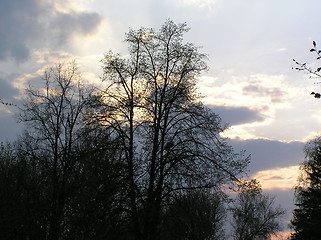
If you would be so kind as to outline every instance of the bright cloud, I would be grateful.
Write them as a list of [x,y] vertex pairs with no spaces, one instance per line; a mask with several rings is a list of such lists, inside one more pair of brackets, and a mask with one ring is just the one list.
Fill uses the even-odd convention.
[[289,86],[285,83],[285,75],[279,75],[254,74],[247,76],[238,76],[226,73],[223,79],[216,77],[205,76],[200,78],[200,91],[204,94],[206,103],[217,104],[233,106],[240,105],[265,109],[268,106],[282,107],[286,102],[287,98],[294,94],[293,87]]
[[285,190],[290,189],[292,189],[296,183],[297,178],[299,170],[299,166],[295,165],[297,166],[293,166],[281,168],[270,169],[257,172],[252,178],[259,180],[262,185],[262,188],[266,190],[277,189]]
[[42,4],[51,4],[55,10],[61,12],[65,13],[76,12],[85,11],[86,7],[86,2],[83,0],[42,0]]
[[40,64],[48,64],[50,65],[58,62],[61,61],[71,60],[74,59],[74,56],[66,52],[62,51],[56,51],[46,48],[42,49],[39,49],[35,51],[34,52],[35,62],[39,63]]
[[186,5],[191,5],[201,8],[207,8],[212,9],[217,1],[215,0],[179,0],[180,3]]
[[[298,95],[298,90],[294,87],[290,86],[286,83],[284,75],[253,74],[248,76],[237,76],[228,72],[222,78],[206,76],[200,78],[200,91],[205,98],[205,103],[210,105],[219,106],[227,108],[240,107],[246,108],[260,116],[259,121],[250,121],[239,124],[242,121],[227,122],[232,124],[232,127],[224,134],[231,138],[237,138],[248,139],[257,137],[264,138],[270,138],[270,136],[262,131],[258,131],[259,127],[264,129],[275,121],[275,117],[278,111],[283,111],[289,107],[289,101]],[[234,118],[238,118],[238,114],[234,114]],[[238,125],[233,125],[234,122],[238,122]],[[222,80],[226,78],[226,82]]]
[[[231,125],[230,129],[225,133],[227,137],[232,138],[250,139],[255,138],[271,139],[285,141],[303,141],[307,137],[314,136],[321,132],[321,110],[319,106],[320,102],[309,95],[315,85],[310,86],[309,84],[302,81],[297,84],[294,78],[291,82],[286,75],[282,75],[254,74],[247,76],[242,75],[237,77],[233,71],[218,72],[218,77],[205,76],[200,78],[200,92],[203,94],[205,103],[211,106],[217,106],[220,108],[227,108],[234,109],[245,108],[250,110],[248,117],[249,121],[241,121],[245,117],[239,115],[240,111],[234,111],[234,118],[231,122],[222,119]],[[254,112],[260,117],[259,121],[252,121],[249,117]],[[300,131],[293,131],[295,129]],[[224,117],[224,111],[222,116]]]
[[281,232],[277,232],[275,235],[271,236],[272,237],[268,240],[288,240],[291,234],[291,232],[289,231],[285,231]]

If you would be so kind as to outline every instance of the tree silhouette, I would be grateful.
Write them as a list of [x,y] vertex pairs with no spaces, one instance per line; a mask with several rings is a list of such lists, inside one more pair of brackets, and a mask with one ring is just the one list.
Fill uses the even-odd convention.
[[17,146],[10,144],[0,144],[0,215],[1,213],[0,223],[1,239],[46,239],[46,233],[49,219],[47,214],[49,209],[48,200],[44,193],[45,186],[42,175],[37,169],[37,167],[27,160],[24,155],[21,154],[16,150]]
[[113,128],[113,134],[117,135],[121,140],[119,147],[123,151],[122,160],[125,167],[124,177],[127,187],[128,211],[135,238],[141,240],[157,239],[161,220],[161,213],[175,192],[183,192],[187,190],[218,187],[223,183],[236,179],[236,176],[243,172],[244,168],[248,163],[248,159],[234,153],[231,147],[219,135],[224,129],[219,116],[210,111],[201,101],[196,89],[196,76],[207,69],[205,61],[206,55],[199,53],[197,47],[189,43],[183,43],[183,34],[189,30],[185,24],[175,24],[169,19],[158,32],[151,29],[142,28],[136,31],[132,30],[127,34],[126,41],[129,45],[129,59],[110,52],[102,59],[104,72],[103,80],[108,82],[109,86],[92,103],[95,109],[91,115],[92,119],[91,124],[101,124]]
[[[300,63],[294,59],[293,58],[293,62],[298,66],[295,69],[299,71],[302,71],[306,73],[311,77],[320,78],[321,76],[321,67],[313,68],[309,66],[308,67],[306,63]],[[317,60],[321,59],[321,50],[317,48],[317,45],[315,41],[314,40],[312,44],[313,46],[310,50],[310,52],[314,53],[317,55],[316,60]],[[318,92],[314,92],[314,91],[310,93],[316,98],[321,98],[321,94]]]
[[221,240],[225,239],[224,229],[224,225],[227,214],[226,215],[226,210],[224,205],[227,199],[226,195],[220,192],[213,192],[207,191],[193,190],[181,195],[175,197],[171,203],[167,207],[164,213],[164,220],[162,226],[164,229],[162,239],[177,240],[181,240],[185,239],[192,240]]
[[285,214],[285,211],[279,207],[274,207],[274,198],[268,195],[263,194],[261,187],[255,179],[250,181],[245,181],[241,184],[239,193],[237,197],[233,207],[231,209],[233,217],[233,236],[235,240],[245,240],[266,239],[281,229],[280,222],[280,217]]
[[61,236],[63,231],[64,209],[72,191],[72,175],[77,165],[79,159],[77,147],[81,132],[85,125],[81,120],[85,113],[86,101],[86,93],[77,70],[77,66],[73,62],[69,64],[59,64],[45,72],[43,79],[44,83],[43,88],[34,88],[30,86],[26,91],[26,96],[23,107],[21,109],[20,119],[27,124],[28,128],[25,135],[24,144],[25,153],[38,162],[44,172],[49,175],[48,184],[50,195],[50,203],[49,240],[58,240]]
[[[189,30],[185,24],[176,24],[168,19],[159,31],[144,28],[129,31],[125,39],[129,46],[128,58],[108,52],[103,59],[103,81],[107,82],[107,88],[95,92],[87,88],[83,83],[75,63],[65,64],[58,63],[44,73],[42,85],[38,87],[28,86],[19,117],[26,127],[25,131],[13,145],[0,145],[0,224],[1,236],[5,239],[27,239],[64,240],[79,239],[83,240],[106,239],[150,240],[159,239],[224,239],[223,224],[226,213],[223,202],[227,199],[220,189],[241,177],[250,159],[242,153],[236,153],[220,134],[226,129],[219,116],[205,106],[197,90],[197,77],[207,69],[206,58],[193,43],[183,43],[183,36]],[[0,104],[9,105],[0,99]]]
[[298,183],[295,189],[296,199],[296,204],[297,208],[293,212],[293,218],[291,222],[295,232],[292,234],[291,239],[308,239],[315,240],[320,238],[321,231],[320,229],[321,219],[320,221],[321,207],[320,209],[321,203],[321,138],[319,137],[306,144],[305,149],[306,157],[306,161],[302,163],[300,170],[301,170],[301,175],[299,179],[298,178]]

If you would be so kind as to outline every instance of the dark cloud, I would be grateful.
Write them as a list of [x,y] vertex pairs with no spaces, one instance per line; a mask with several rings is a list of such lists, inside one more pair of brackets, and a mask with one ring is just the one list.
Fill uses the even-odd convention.
[[72,12],[74,13],[62,13],[58,14],[52,22],[50,27],[52,31],[55,35],[58,44],[62,44],[68,41],[68,40],[73,33],[84,34],[84,35],[91,34],[95,30],[95,26],[99,25],[100,21],[101,21],[100,16],[96,13],[78,13]]
[[19,90],[18,89],[13,87],[10,83],[11,80],[13,80],[14,76],[10,75],[5,75],[0,73],[0,99],[7,102],[12,102],[14,96],[16,96],[19,94]]
[[[250,175],[252,175],[259,171],[282,167],[287,167],[301,164],[304,158],[303,150],[305,143],[301,142],[292,142],[288,143],[284,142],[270,140],[256,139],[251,140],[229,140],[230,144],[234,147],[235,151],[247,150],[246,151],[247,154],[251,154],[251,162],[249,167]],[[293,189],[277,189],[265,190],[263,189],[264,192],[273,196],[275,196],[275,202],[276,206],[279,205],[284,209],[286,209],[286,215],[281,219],[283,223],[283,227],[286,229],[289,222],[292,216],[292,212],[294,207],[294,200]],[[281,177],[271,177],[274,179],[277,179]],[[293,186],[297,183],[293,182]]]
[[40,7],[35,0],[24,0],[18,1],[6,0],[2,0],[0,3],[0,19],[1,23],[0,28],[0,60],[3,60],[10,56],[14,58],[18,62],[22,61],[29,57],[28,48],[27,43],[33,39],[33,36],[38,37],[39,33],[42,29],[39,29],[39,23],[37,23],[37,18],[41,11]]
[[41,43],[42,47],[50,47],[52,43],[56,46],[67,43],[70,38],[75,34],[90,34],[97,28],[101,21],[101,17],[96,13],[78,12],[62,13],[54,9],[54,1],[26,0],[1,0],[0,5],[0,60],[4,60],[11,58],[18,62],[22,62],[29,59],[31,50],[36,47]]
[[256,84],[252,84],[247,86],[242,89],[244,95],[254,95],[258,97],[268,97],[270,98],[272,103],[277,103],[281,102],[285,99],[286,93],[286,92],[278,88],[267,88]]
[[13,95],[19,94],[18,93],[18,89],[14,88],[8,83],[2,79],[0,79],[0,98],[4,100],[9,99],[11,99]]
[[243,107],[239,107],[219,106],[209,105],[210,110],[211,109],[222,118],[223,122],[227,123],[230,125],[235,125],[254,122],[261,121],[265,120],[264,119],[264,118],[260,113],[259,111],[250,109],[251,108]]
[[[5,107],[5,109],[0,109],[0,121],[1,125],[0,130],[0,142],[10,141],[15,140],[17,136],[21,130],[21,126],[17,124],[17,119],[13,116],[16,116],[14,112],[18,110],[16,106],[4,106],[0,102],[1,107]],[[13,87],[10,83],[14,79],[15,75],[8,75],[0,73],[0,98],[2,102],[18,105],[21,103],[17,100],[13,97],[19,95],[19,89]]]
[[30,56],[30,52],[29,48],[25,45],[21,43],[16,43],[11,50],[11,54],[16,60],[16,61],[20,62],[24,62],[24,61],[28,60],[29,56]]
[[269,140],[260,139],[244,140],[229,140],[230,143],[234,148],[237,151],[245,150],[247,154],[251,154],[251,162],[249,167],[250,175],[258,171],[276,168],[281,167],[286,167],[301,164],[304,158],[303,150],[305,143],[301,142],[284,142]]
[[3,111],[0,110],[0,120],[2,127],[1,125],[0,132],[0,142],[12,141],[16,140],[18,136],[22,131],[23,128],[21,124],[19,124],[17,119],[14,114],[8,114]]

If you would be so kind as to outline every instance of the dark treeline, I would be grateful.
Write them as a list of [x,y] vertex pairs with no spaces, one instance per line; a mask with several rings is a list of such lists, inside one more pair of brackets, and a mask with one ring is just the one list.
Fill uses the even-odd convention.
[[[265,239],[280,229],[279,218],[285,211],[273,206],[275,200],[264,194],[256,181],[240,181],[250,160],[242,153],[236,153],[220,135],[225,129],[219,116],[212,112],[203,104],[197,91],[196,76],[207,69],[206,55],[199,53],[199,49],[192,44],[183,42],[183,34],[189,30],[185,24],[175,24],[169,19],[158,32],[148,29],[130,30],[125,39],[129,46],[129,58],[124,58],[111,52],[105,55],[102,61],[104,73],[102,79],[108,86],[99,91],[84,84],[75,64],[58,64],[44,72],[42,87],[28,87],[18,118],[26,125],[24,133],[13,143],[0,145],[0,239],[44,239],[53,240],[130,239],[141,240],[164,239],[185,239],[194,240],[227,239],[223,224],[229,211],[232,216],[232,233],[227,234],[235,239]],[[224,192],[223,186],[233,185],[239,185],[238,197],[232,202]]]

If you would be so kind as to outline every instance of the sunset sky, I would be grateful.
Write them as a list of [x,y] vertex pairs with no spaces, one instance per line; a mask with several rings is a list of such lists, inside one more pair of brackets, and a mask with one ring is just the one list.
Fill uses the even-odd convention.
[[[215,112],[219,114],[230,127],[224,134],[237,151],[244,150],[252,156],[249,175],[259,180],[266,192],[276,195],[277,202],[288,209],[287,220],[291,217],[293,205],[293,189],[297,176],[298,166],[304,159],[303,149],[305,142],[321,133],[321,101],[310,96],[311,91],[319,91],[321,80],[310,78],[305,74],[292,69],[296,67],[292,59],[314,66],[318,64],[315,60],[316,56],[309,52],[313,40],[321,43],[321,18],[320,14],[321,2],[316,0],[241,0],[116,0],[0,0],[0,99],[19,105],[23,90],[29,83],[36,84],[46,66],[67,59],[75,59],[79,65],[84,79],[90,82],[100,84],[99,78],[102,74],[100,61],[105,53],[110,50],[123,54],[128,51],[123,39],[130,28],[150,27],[158,30],[168,17],[177,23],[186,22],[191,29],[183,39],[202,47],[200,51],[207,54],[210,70],[202,74],[199,79],[200,92],[205,96],[204,102]],[[14,140],[20,129],[14,116],[15,107],[0,106],[0,141]]]

